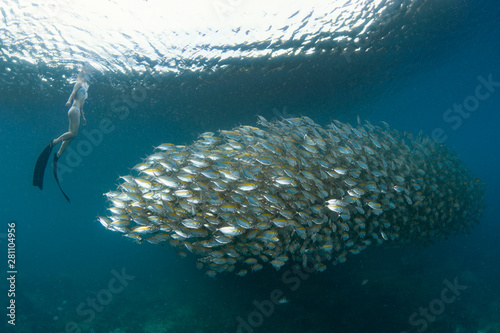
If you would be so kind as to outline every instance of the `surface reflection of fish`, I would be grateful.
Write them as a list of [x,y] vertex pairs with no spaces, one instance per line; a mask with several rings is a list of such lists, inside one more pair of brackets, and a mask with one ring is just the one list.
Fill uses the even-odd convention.
[[323,128],[307,117],[286,119],[272,123],[259,116],[261,128],[241,126],[229,131],[220,131],[220,136],[210,132],[202,134],[199,140],[188,146],[159,145],[155,152],[134,168],[138,175],[122,177],[118,190],[106,194],[111,205],[109,218],[100,218],[101,224],[110,230],[120,232],[131,239],[153,243],[168,242],[181,251],[187,250],[197,255],[200,267],[205,266],[208,277],[223,272],[234,272],[241,276],[269,265],[279,269],[290,260],[305,264],[314,259],[317,271],[324,271],[329,260],[333,264],[345,262],[347,253],[356,254],[372,244],[398,245],[414,241],[425,243],[460,232],[467,232],[478,222],[482,212],[484,185],[470,173],[449,149],[425,137],[399,133],[385,124],[381,127],[366,123],[355,128],[337,121]]

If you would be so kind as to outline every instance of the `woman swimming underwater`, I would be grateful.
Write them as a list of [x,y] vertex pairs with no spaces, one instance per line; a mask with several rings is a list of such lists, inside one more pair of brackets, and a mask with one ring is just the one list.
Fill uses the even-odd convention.
[[35,168],[33,178],[33,185],[43,189],[43,178],[47,163],[53,147],[57,144],[62,143],[58,152],[54,153],[53,164],[53,172],[58,185],[66,199],[70,202],[69,197],[65,194],[60,185],[57,175],[57,161],[73,139],[75,138],[78,133],[80,122],[84,125],[87,124],[83,110],[83,105],[88,97],[89,81],[89,75],[84,67],[79,73],[71,94],[65,106],[71,106],[68,111],[69,128],[68,131],[57,138],[52,140],[45,148],[38,158]]

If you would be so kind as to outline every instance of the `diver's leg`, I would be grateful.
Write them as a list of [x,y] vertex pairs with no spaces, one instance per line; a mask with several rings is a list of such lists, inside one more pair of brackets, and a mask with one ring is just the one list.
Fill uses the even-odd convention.
[[67,140],[63,141],[63,142],[58,152],[57,153],[57,158],[59,158],[62,154],[65,151],[72,140],[73,139],[71,139]]
[[69,130],[58,138],[53,141],[53,144],[56,144],[62,141],[62,144],[56,156],[59,158],[66,149],[72,140],[77,136],[80,122],[80,113],[78,109],[73,107],[68,113],[69,123]]
[[[59,137],[55,139],[52,140],[52,145],[55,145],[64,141],[69,140],[71,141],[76,135],[78,131],[80,120],[80,112],[78,108],[73,106],[69,109],[68,114],[69,126],[68,131],[64,133]],[[75,129],[76,127],[76,131],[75,133]]]
[[61,142],[68,141],[68,140],[70,141],[76,137],[76,134],[75,134],[70,131],[69,131],[67,132],[66,132],[56,139],[55,138],[52,142],[53,145],[55,145]]

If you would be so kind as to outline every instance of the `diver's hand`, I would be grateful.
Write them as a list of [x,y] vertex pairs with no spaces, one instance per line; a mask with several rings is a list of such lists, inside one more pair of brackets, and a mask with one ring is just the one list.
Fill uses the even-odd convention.
[[86,118],[84,117],[82,117],[81,123],[82,125],[86,125]]
[[71,101],[69,100],[68,100],[65,105],[67,106],[65,107],[69,107],[71,105]]

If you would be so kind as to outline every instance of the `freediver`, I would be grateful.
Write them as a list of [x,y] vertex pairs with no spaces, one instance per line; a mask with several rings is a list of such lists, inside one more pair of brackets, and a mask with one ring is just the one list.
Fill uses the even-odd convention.
[[79,72],[71,94],[66,104],[67,107],[71,106],[68,111],[69,128],[68,131],[57,138],[52,140],[45,148],[38,158],[35,168],[33,178],[33,185],[43,189],[43,180],[45,169],[53,147],[58,144],[62,143],[58,152],[54,153],[53,162],[53,172],[57,183],[61,191],[69,203],[70,201],[69,197],[65,194],[60,185],[57,175],[57,162],[72,140],[77,136],[80,124],[84,125],[86,124],[86,120],[83,109],[83,105],[88,97],[88,94],[90,75],[88,71],[85,67]]

